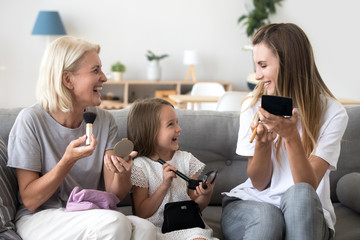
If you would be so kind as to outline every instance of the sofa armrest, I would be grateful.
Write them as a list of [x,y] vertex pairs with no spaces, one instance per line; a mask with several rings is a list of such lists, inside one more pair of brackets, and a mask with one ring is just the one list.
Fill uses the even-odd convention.
[[360,173],[356,172],[351,173],[347,174],[340,178],[337,184],[336,191],[338,198],[341,203],[347,207],[348,207],[359,213],[360,213]]

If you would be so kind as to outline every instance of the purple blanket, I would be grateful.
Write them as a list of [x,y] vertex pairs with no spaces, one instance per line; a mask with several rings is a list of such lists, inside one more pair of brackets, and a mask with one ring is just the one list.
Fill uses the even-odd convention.
[[78,211],[94,209],[103,209],[118,210],[117,205],[120,201],[115,194],[103,191],[95,190],[84,189],[80,191],[80,189],[77,185],[72,191],[69,197],[66,207],[66,211]]

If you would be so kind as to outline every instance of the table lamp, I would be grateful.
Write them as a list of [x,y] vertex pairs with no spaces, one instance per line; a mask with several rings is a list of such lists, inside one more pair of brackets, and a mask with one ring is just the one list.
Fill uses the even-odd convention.
[[47,45],[50,41],[50,35],[66,35],[66,32],[60,17],[59,13],[56,11],[40,11],[38,14],[32,33],[32,35],[45,35],[47,38]]
[[192,77],[193,82],[197,82],[195,72],[194,65],[198,64],[198,56],[197,51],[193,50],[185,50],[184,55],[183,63],[184,65],[188,65],[189,67],[188,71],[185,78],[185,81],[189,81],[190,74]]

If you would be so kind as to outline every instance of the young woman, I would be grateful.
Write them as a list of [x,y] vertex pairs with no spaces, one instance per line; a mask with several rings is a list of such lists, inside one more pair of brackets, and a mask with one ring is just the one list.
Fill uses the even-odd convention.
[[[134,161],[134,165],[132,170],[133,196],[135,211],[136,215],[147,219],[155,225],[158,229],[158,239],[167,239],[172,240],[179,239],[183,240],[188,239],[212,239],[212,231],[207,225],[205,229],[199,227],[174,231],[162,234],[161,230],[164,219],[164,205],[169,202],[189,200],[194,200],[202,210],[208,205],[213,192],[214,183],[208,184],[208,188],[204,189],[201,184],[194,190],[187,189],[187,182],[176,176],[172,170],[178,170],[187,176],[192,179],[196,179],[205,167],[205,165],[188,152],[178,150],[179,148],[179,139],[181,131],[175,109],[170,103],[164,100],[155,98],[153,99],[147,99],[136,102],[132,105],[128,117],[128,138],[134,142],[135,150],[138,151],[138,156]],[[163,165],[158,162],[158,158],[167,162]]]
[[[155,239],[156,230],[151,223],[134,216],[128,218],[118,211],[100,209],[84,211],[66,212],[64,208],[71,192],[75,186],[84,189],[92,189],[105,190],[114,194],[120,199],[124,198],[131,188],[130,174],[133,163],[114,156],[113,148],[118,140],[117,132],[118,128],[111,114],[106,111],[96,107],[101,103],[99,91],[107,80],[101,69],[102,65],[99,56],[100,46],[68,35],[57,39],[47,48],[41,64],[37,95],[38,103],[21,111],[18,116],[9,136],[8,152],[9,156],[8,166],[15,168],[18,180],[21,204],[17,213],[17,231],[23,239],[127,239],[137,235],[139,239]],[[83,114],[86,110],[97,114],[93,127],[90,144],[86,145],[86,125],[83,119]],[[136,227],[133,232],[132,222]],[[130,154],[133,158],[136,153]]]
[[[256,67],[256,78],[259,82],[250,96],[244,100],[240,117],[240,126],[238,139],[237,154],[248,156],[247,181],[231,190],[223,199],[222,229],[226,239],[331,239],[334,235],[335,214],[330,199],[330,188],[329,177],[330,171],[335,170],[340,151],[340,143],[347,124],[348,118],[345,109],[334,97],[323,81],[317,69],[310,43],[304,32],[297,26],[293,24],[270,24],[259,29],[253,38],[253,54]],[[291,117],[277,116],[269,113],[262,108],[260,100],[263,94],[288,97],[292,98],[294,106]],[[257,128],[255,142],[250,144],[249,140],[255,127]]]

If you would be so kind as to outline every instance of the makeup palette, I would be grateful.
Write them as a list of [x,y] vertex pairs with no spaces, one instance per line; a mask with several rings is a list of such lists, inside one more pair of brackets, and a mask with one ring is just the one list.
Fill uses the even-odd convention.
[[126,161],[127,161],[130,159],[129,154],[133,151],[134,147],[134,146],[133,142],[127,139],[128,138],[123,138],[121,141],[117,142],[114,148],[114,151],[115,155],[122,158]]

